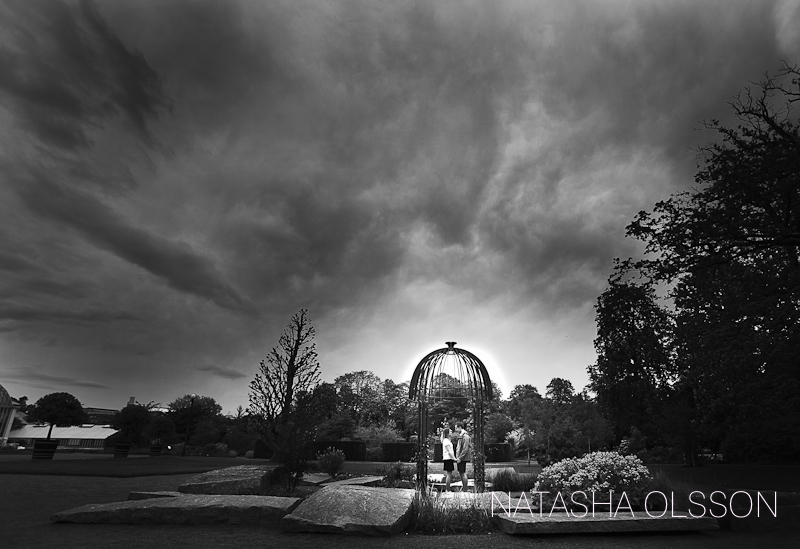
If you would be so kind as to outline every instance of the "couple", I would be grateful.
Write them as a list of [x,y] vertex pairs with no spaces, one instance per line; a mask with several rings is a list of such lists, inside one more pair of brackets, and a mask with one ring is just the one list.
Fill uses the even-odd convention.
[[466,466],[472,457],[471,439],[463,427],[463,423],[457,423],[455,428],[457,433],[460,437],[456,450],[454,451],[449,428],[443,429],[441,438],[443,454],[444,469],[446,477],[446,483],[445,490],[450,492],[450,486],[455,463],[460,474],[462,485],[462,491],[466,492],[468,488],[468,480],[466,470]]

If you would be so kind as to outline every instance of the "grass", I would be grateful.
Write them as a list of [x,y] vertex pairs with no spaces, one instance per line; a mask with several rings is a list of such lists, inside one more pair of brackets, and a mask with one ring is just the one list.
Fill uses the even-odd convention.
[[257,460],[240,458],[188,456],[184,457],[163,455],[155,457],[116,459],[112,457],[91,459],[0,461],[0,474],[15,474],[128,478],[133,477],[188,474],[196,474],[218,469],[240,465],[264,465],[270,463],[266,460]]
[[685,467],[681,465],[659,465],[653,464],[647,466],[654,474],[658,471],[663,471],[673,480],[683,482],[692,487],[693,490],[748,489],[765,491],[770,490],[789,492],[800,492],[800,468],[796,465],[731,464],[709,465],[698,467]]
[[427,495],[421,492],[417,492],[412,503],[412,511],[411,530],[426,534],[483,534],[493,532],[494,528],[489,511],[474,499],[466,504],[459,504],[450,499]]

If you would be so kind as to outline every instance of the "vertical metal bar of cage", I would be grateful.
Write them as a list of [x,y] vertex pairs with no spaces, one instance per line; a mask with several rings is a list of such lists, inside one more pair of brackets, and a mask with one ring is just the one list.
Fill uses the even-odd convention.
[[427,490],[428,468],[428,415],[426,398],[422,397],[418,402],[418,434],[417,457],[417,489],[423,493]]
[[483,493],[485,489],[485,471],[484,434],[483,399],[479,397],[475,401],[475,431],[475,441],[473,451],[474,485],[477,493]]

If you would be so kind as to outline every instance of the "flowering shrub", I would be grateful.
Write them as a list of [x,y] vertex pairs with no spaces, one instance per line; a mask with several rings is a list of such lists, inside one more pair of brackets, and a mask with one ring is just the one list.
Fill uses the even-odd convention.
[[412,465],[408,465],[398,461],[399,462],[390,463],[378,469],[378,474],[383,475],[384,476],[383,483],[386,487],[395,487],[399,482],[404,481],[411,482],[414,478],[416,471],[416,467]]
[[615,452],[594,452],[579,458],[568,458],[546,467],[539,473],[535,491],[549,492],[554,498],[559,492],[567,503],[574,492],[582,491],[588,494],[593,491],[607,493],[612,491],[617,494],[624,491],[631,501],[638,500],[644,496],[652,480],[650,471],[635,454],[625,456]]
[[319,469],[333,477],[339,472],[345,461],[345,454],[340,450],[328,447],[325,453],[317,454],[317,459],[319,462]]

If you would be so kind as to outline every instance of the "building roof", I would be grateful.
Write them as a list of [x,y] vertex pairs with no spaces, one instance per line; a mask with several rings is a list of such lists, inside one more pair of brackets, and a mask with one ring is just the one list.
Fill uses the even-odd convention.
[[[87,424],[85,425],[69,427],[54,427],[50,438],[65,439],[104,439],[118,432],[118,430],[102,425]],[[50,425],[36,425],[30,424],[16,430],[12,430],[9,434],[9,438],[46,438]]]
[[14,405],[11,397],[5,388],[0,384],[0,406],[10,407]]

